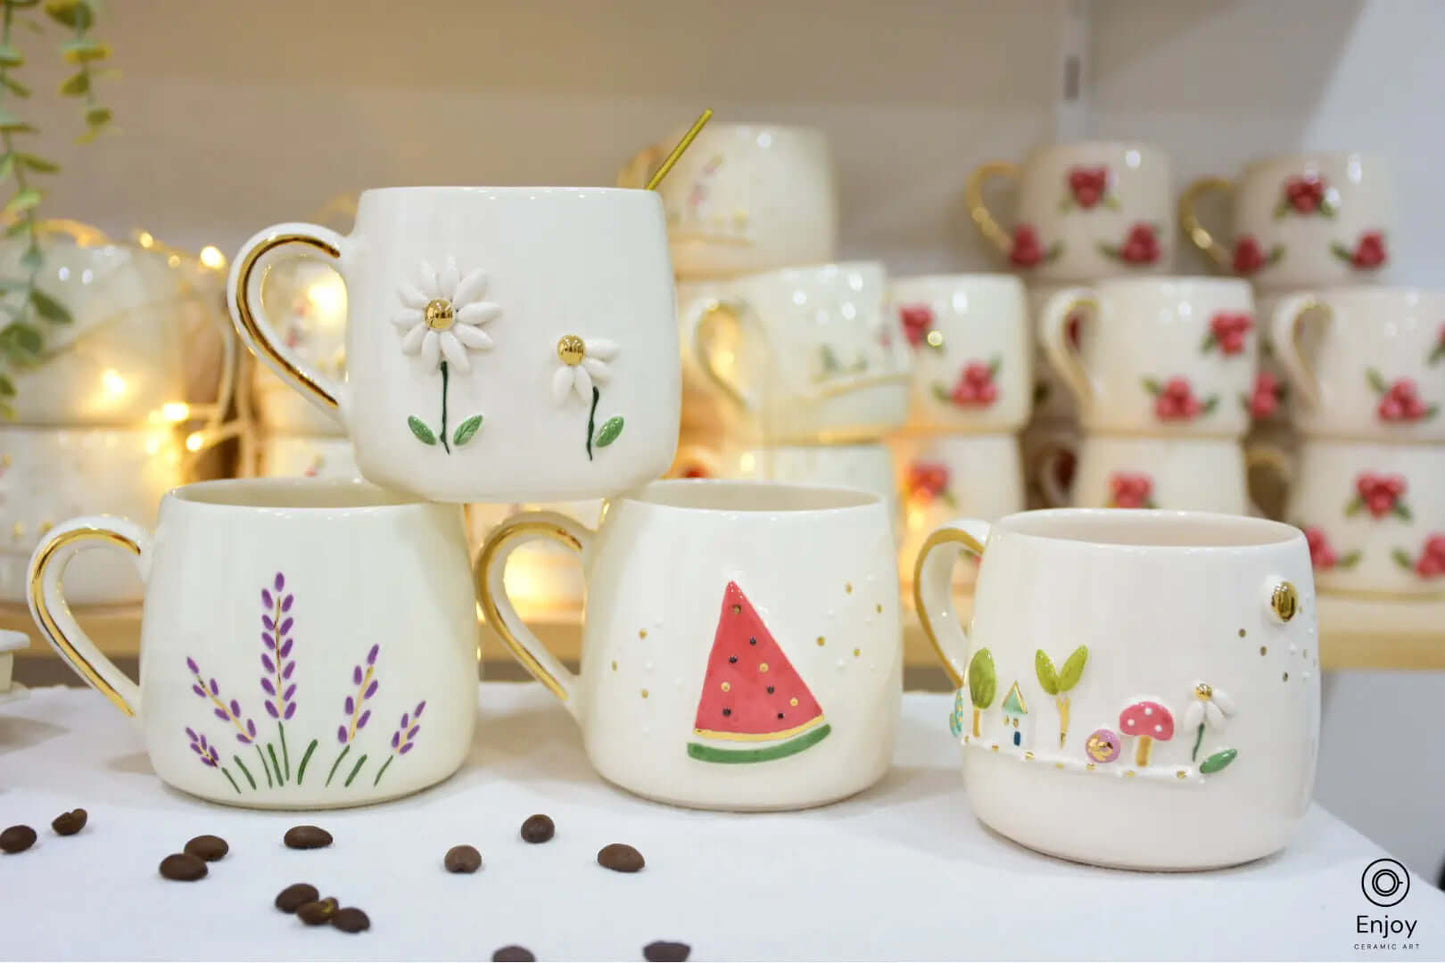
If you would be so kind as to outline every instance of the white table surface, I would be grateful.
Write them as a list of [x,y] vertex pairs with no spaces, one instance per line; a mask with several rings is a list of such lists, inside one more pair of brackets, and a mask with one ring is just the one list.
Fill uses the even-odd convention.
[[[103,698],[89,691],[47,687],[0,709],[0,826],[23,822],[36,828],[40,841],[27,853],[0,856],[0,956],[11,958],[288,959],[488,959],[495,948],[515,942],[548,959],[640,959],[643,944],[665,938],[692,944],[694,959],[1274,959],[1439,958],[1445,951],[1445,895],[1418,877],[1403,904],[1378,910],[1361,896],[1360,873],[1382,850],[1316,805],[1289,851],[1245,867],[1204,874],[1146,874],[1095,869],[1038,855],[985,830],[970,815],[947,722],[951,696],[908,694],[894,768],[880,785],[848,801],[809,812],[738,816],[674,809],[637,799],[603,782],[590,770],[571,719],[538,684],[487,684],[481,688],[482,723],[467,767],[446,783],[408,799],[363,809],[305,815],[252,812],[206,804],[164,787],[151,771],[135,731]],[[309,929],[271,906],[277,890],[304,880],[371,915],[371,931],[353,936],[325,927]],[[232,852],[198,883],[165,882],[156,872],[159,860],[201,832],[228,839]],[[1356,917],[1367,913],[1417,921],[1413,949],[1381,954],[1356,950]],[[616,840],[641,849],[648,867],[633,877],[597,867],[596,850]],[[329,850],[290,851],[280,844],[283,830],[302,821],[323,825],[337,838]],[[467,841],[482,850],[485,868],[471,877],[446,874],[439,864],[448,847]],[[518,825],[531,812],[548,812],[558,824],[555,840],[537,847],[519,840]],[[80,805],[91,817],[81,835],[60,839],[48,829],[53,816]]]

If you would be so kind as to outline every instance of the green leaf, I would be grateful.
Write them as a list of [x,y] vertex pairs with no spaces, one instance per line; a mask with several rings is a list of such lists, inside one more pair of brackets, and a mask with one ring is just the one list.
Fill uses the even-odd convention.
[[8,44],[0,44],[0,66],[7,67],[18,67],[24,64],[24,58],[20,51]]
[[41,249],[33,243],[22,254],[20,260],[20,264],[28,270],[37,270],[43,265],[44,259]]
[[7,75],[0,78],[0,84],[6,89],[17,96],[25,99],[31,95],[31,91],[29,87]]
[[16,220],[5,228],[4,233],[4,237],[11,238],[30,231],[30,224],[25,220]]
[[56,323],[70,323],[73,319],[68,309],[59,301],[53,298],[37,288],[32,288],[30,296],[31,301],[36,311],[41,317]]
[[460,424],[453,435],[453,444],[458,447],[463,446],[472,439],[482,425],[484,415],[478,414],[467,419]]
[[1354,256],[1351,250],[1339,242],[1333,242],[1330,247],[1332,254],[1339,260],[1349,263],[1353,263]]
[[30,170],[40,173],[56,173],[60,171],[60,166],[52,161],[35,155],[22,153],[15,156],[19,163]]
[[8,216],[18,214],[35,207],[41,202],[43,196],[41,192],[35,188],[27,187],[14,195],[7,203],[4,208],[4,214]]
[[1405,569],[1410,570],[1414,570],[1414,562],[1406,551],[1400,548],[1396,548],[1391,551],[1391,556],[1398,566]]
[[977,651],[971,659],[968,669],[968,683],[970,691],[970,698],[975,708],[986,709],[991,705],[996,694],[996,673],[994,661],[990,651],[985,648]]
[[111,110],[105,107],[95,106],[86,110],[85,115],[86,122],[90,127],[95,128],[102,127],[111,120],[113,115]]
[[1376,369],[1370,367],[1366,372],[1367,381],[1370,387],[1378,393],[1383,393],[1388,390],[1388,386],[1380,372]]
[[1200,764],[1200,772],[1207,775],[1218,772],[1229,766],[1239,754],[1235,748],[1226,748],[1210,755]]
[[15,153],[7,153],[0,158],[0,182],[7,180],[12,176],[14,170],[15,160]]
[[1088,659],[1088,647],[1081,645],[1072,652],[1066,661],[1059,675],[1058,687],[1060,692],[1067,692],[1076,686],[1080,680]]
[[8,133],[34,132],[34,127],[0,108],[0,132]]
[[1409,507],[1401,503],[1396,503],[1393,510],[1394,514],[1402,520],[1409,521],[1413,520],[1413,514]]
[[606,421],[598,430],[594,440],[594,445],[599,448],[609,447],[621,434],[624,426],[624,420],[622,416],[614,416]]
[[1345,570],[1352,569],[1361,559],[1363,553],[1359,550],[1354,550],[1340,557],[1336,564],[1336,567]]
[[1206,415],[1211,414],[1217,407],[1219,399],[1216,394],[1204,400],[1201,406],[1201,412]]
[[55,21],[73,29],[83,31],[90,28],[94,21],[94,12],[88,0],[47,0],[45,13]]
[[90,78],[87,72],[82,71],[71,76],[64,81],[59,88],[61,94],[67,96],[82,96],[90,90]]
[[16,395],[16,389],[11,379],[4,374],[0,374],[0,397],[12,397]]
[[997,377],[1001,370],[1002,362],[1001,356],[994,356],[989,363],[989,372],[991,377]]
[[13,322],[0,332],[0,339],[3,339],[7,353],[17,355],[22,361],[28,361],[38,357],[43,348],[43,338],[39,330],[24,322]]
[[1142,380],[1143,387],[1151,395],[1158,396],[1162,389],[1157,379],[1147,377]]
[[407,423],[412,433],[418,440],[427,445],[435,445],[437,441],[436,435],[422,420],[415,416],[408,416]]
[[945,386],[935,382],[930,388],[935,399],[943,403],[951,403],[952,399],[951,394]]
[[1346,517],[1352,517],[1358,514],[1364,507],[1364,499],[1357,494],[1347,505],[1344,513]]
[[80,39],[67,44],[62,48],[64,57],[67,62],[77,65],[96,62],[108,58],[111,53],[110,46],[85,39]]
[[1041,686],[1047,694],[1053,696],[1058,694],[1059,688],[1059,680],[1057,671],[1051,659],[1043,649],[1037,649],[1035,659],[1035,665],[1036,675]]

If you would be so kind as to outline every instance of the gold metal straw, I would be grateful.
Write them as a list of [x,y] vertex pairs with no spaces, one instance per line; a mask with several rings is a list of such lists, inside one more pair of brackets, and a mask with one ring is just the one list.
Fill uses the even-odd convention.
[[644,189],[655,190],[713,115],[713,110],[705,109],[692,126],[663,162],[647,183]]

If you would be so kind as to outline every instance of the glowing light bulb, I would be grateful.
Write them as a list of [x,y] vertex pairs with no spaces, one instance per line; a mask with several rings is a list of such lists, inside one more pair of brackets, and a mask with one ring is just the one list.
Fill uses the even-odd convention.
[[101,375],[102,387],[107,394],[114,398],[119,398],[127,392],[128,388],[126,380],[114,369],[105,369]]
[[162,439],[156,436],[152,436],[147,439],[144,447],[147,454],[153,456],[159,453],[162,447]]
[[226,264],[226,259],[223,253],[216,247],[212,245],[207,245],[200,250],[199,259],[204,267],[215,270],[222,270]]
[[199,451],[203,447],[204,439],[202,432],[193,432],[187,438],[185,444],[188,451],[193,452]]
[[141,247],[147,249],[151,248],[155,242],[154,236],[148,232],[142,231],[137,236],[137,240]]
[[161,409],[161,416],[164,421],[172,423],[178,423],[189,419],[190,413],[189,405],[183,402],[166,402]]
[[313,283],[307,288],[306,296],[312,307],[324,317],[335,317],[344,307],[346,295],[345,287],[339,276],[334,274]]

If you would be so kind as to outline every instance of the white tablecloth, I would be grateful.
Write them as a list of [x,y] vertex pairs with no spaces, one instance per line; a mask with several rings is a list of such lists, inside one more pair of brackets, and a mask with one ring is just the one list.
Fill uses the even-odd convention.
[[[908,694],[894,770],[875,789],[832,807],[794,814],[734,815],[678,810],[640,800],[604,783],[590,771],[572,720],[537,684],[486,684],[481,689],[482,720],[469,764],[449,782],[411,798],[365,809],[307,815],[260,813],[209,805],[165,788],[151,772],[135,731],[93,692],[52,688],[0,707],[0,826],[27,822],[41,834],[30,852],[0,858],[0,956],[10,958],[288,959],[488,959],[495,948],[517,942],[547,959],[641,959],[642,945],[663,938],[691,943],[695,959],[1180,958],[1381,958],[1355,949],[1359,914],[1416,920],[1417,950],[1384,954],[1431,960],[1445,953],[1445,896],[1418,878],[1404,903],[1384,911],[1362,897],[1359,877],[1380,848],[1316,806],[1294,845],[1282,855],[1233,870],[1204,874],[1144,874],[1093,869],[1037,855],[985,830],[970,815],[947,722],[950,696]],[[357,936],[303,925],[271,907],[277,890],[302,880],[369,912],[373,929]],[[198,884],[167,882],[157,875],[158,860],[201,832],[228,839],[232,852]],[[597,867],[596,850],[616,840],[641,849],[648,867],[633,877]],[[337,838],[329,850],[291,851],[280,845],[283,830],[302,821],[325,825]],[[464,841],[480,848],[486,867],[474,876],[450,876],[439,866],[444,851]],[[518,824],[532,812],[548,812],[557,823],[556,839],[539,847],[519,840]],[[56,838],[47,825],[56,813],[78,806],[88,809],[91,822],[79,837]]]

